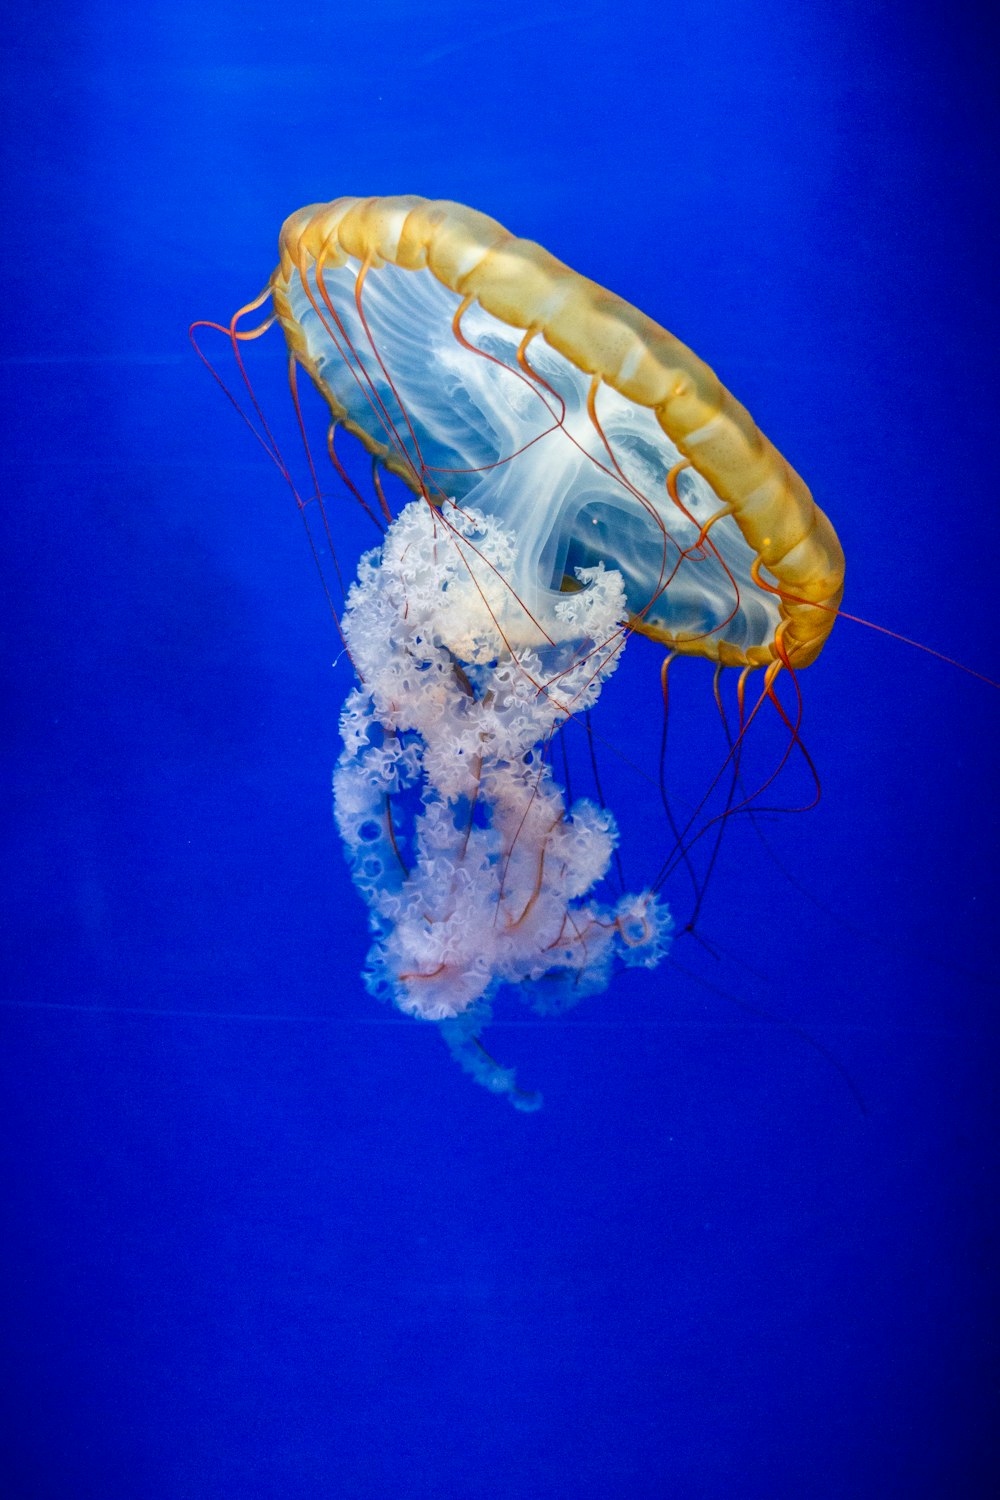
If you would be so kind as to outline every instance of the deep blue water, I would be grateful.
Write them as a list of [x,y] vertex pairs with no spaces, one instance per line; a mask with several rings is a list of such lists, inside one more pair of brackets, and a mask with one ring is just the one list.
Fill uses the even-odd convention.
[[[474,204],[640,306],[706,357],[810,484],[845,543],[849,610],[996,676],[996,46],[974,7],[787,0],[714,4],[327,5],[57,3],[21,8],[5,22],[4,537],[3,1204],[4,1494],[14,1500],[174,1500],[545,1496],[554,1500],[977,1496],[993,1493],[996,1416],[996,691],[917,650],[843,620],[803,682],[806,742],[823,782],[819,808],[728,829],[699,924],[656,973],[632,972],[558,1022],[501,1005],[489,1043],[547,1103],[528,1117],[491,1098],[456,1070],[432,1028],[396,1017],[361,987],[366,921],[331,828],[329,783],[347,674],[290,497],[189,349],[188,323],[227,316],[265,284],[286,213],[338,194],[420,193]],[[654,775],[660,724],[656,652],[637,641],[608,732]],[[679,785],[722,754],[707,671],[691,663],[679,677],[670,744]],[[609,751],[601,773],[640,884],[665,838],[647,783]],[[279,343],[254,368],[267,408],[286,422]],[[345,555],[368,542],[344,505]],[[791,767],[784,800],[808,800],[808,782]],[[667,888],[683,923],[691,888]]]

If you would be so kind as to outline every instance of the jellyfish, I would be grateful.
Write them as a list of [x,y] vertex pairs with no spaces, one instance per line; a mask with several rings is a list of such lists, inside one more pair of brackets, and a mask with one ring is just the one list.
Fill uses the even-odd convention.
[[[383,529],[381,543],[362,557],[338,623],[356,676],[341,716],[342,751],[334,774],[335,818],[355,885],[368,908],[372,942],[365,973],[367,987],[410,1015],[438,1025],[458,1061],[476,1080],[525,1111],[540,1102],[486,1051],[480,1036],[499,988],[507,985],[537,1011],[559,1011],[606,987],[617,964],[656,966],[669,948],[673,920],[662,895],[651,886],[600,900],[619,834],[613,810],[598,800],[570,796],[556,775],[550,747],[561,730],[589,716],[636,632],[662,644],[665,660],[695,655],[747,674],[763,671],[762,702],[782,670],[793,675],[815,659],[829,634],[843,590],[844,561],[833,527],[799,477],[702,361],[639,310],[477,211],[446,201],[346,198],[302,209],[286,221],[268,291],[287,344],[299,426],[298,370],[304,370],[327,406],[329,459]],[[334,442],[339,429],[359,440],[374,461],[371,507],[344,471]],[[394,474],[410,499],[393,510],[381,480]]]

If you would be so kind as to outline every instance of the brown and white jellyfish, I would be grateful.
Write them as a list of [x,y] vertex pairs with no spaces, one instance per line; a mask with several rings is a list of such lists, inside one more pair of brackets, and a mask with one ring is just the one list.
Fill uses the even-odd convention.
[[[374,933],[365,981],[405,1012],[439,1023],[463,1067],[522,1109],[537,1105],[483,1049],[478,1036],[498,986],[509,984],[538,1009],[562,1008],[607,985],[615,961],[654,966],[669,946],[671,915],[652,887],[602,903],[591,895],[608,870],[618,836],[613,810],[586,799],[568,800],[546,752],[560,728],[592,710],[633,632],[662,643],[665,663],[680,653],[740,669],[738,742],[755,710],[744,712],[744,681],[757,668],[763,673],[758,705],[774,695],[774,679],[812,663],[830,631],[843,590],[843,555],[832,527],[801,480],[704,363],[637,309],[480,213],[450,202],[395,197],[339,200],[302,209],[285,223],[269,291],[233,319],[234,347],[246,336],[238,320],[270,299],[286,339],[297,409],[297,369],[304,368],[329,409],[329,458],[346,480],[333,438],[343,427],[372,454],[375,483],[371,505],[346,481],[384,528],[382,544],[363,557],[339,624],[358,678],[341,715],[343,749],[334,777],[336,822]],[[413,496],[393,513],[379,471],[397,475]]]

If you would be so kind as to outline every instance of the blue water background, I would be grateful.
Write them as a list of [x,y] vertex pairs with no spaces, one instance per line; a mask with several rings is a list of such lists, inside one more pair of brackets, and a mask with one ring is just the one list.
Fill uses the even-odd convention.
[[[848,558],[847,608],[995,675],[997,530],[996,46],[976,6],[791,0],[709,4],[459,4],[59,3],[20,7],[5,20],[2,386],[4,690],[3,1295],[6,1433],[0,1492],[14,1500],[407,1500],[504,1495],[558,1500],[976,1496],[994,1492],[996,1174],[997,692],[928,656],[845,621],[803,680],[806,740],[823,782],[817,810],[729,830],[700,920],[657,973],[631,972],[562,1021],[503,1006],[488,1041],[547,1102],[530,1117],[492,1099],[455,1069],[433,1030],[395,1016],[364,993],[365,920],[331,828],[329,784],[347,675],[291,500],[186,343],[192,318],[225,318],[264,285],[287,212],[339,194],[423,193],[476,205],[642,307],[705,357],[804,476],[836,524]],[[611,751],[601,765],[635,882],[650,878],[666,836],[651,787]],[[660,726],[656,652],[638,642],[612,728],[652,772]],[[722,760],[708,668],[678,675],[677,778]],[[261,395],[284,422],[280,341],[256,354]],[[367,540],[345,504],[340,517],[348,559]],[[797,765],[784,800],[809,797]]]

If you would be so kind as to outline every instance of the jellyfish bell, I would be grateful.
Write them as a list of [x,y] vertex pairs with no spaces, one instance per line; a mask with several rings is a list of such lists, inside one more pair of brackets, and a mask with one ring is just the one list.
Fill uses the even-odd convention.
[[290,351],[322,392],[335,422],[351,431],[415,492],[433,500],[443,494],[501,517],[519,540],[511,590],[522,602],[523,628],[546,609],[576,566],[611,562],[624,576],[631,626],[675,650],[743,667],[785,662],[800,668],[815,659],[832,626],[843,589],[844,558],[832,526],[800,479],[706,365],[673,336],[620,298],[579,275],[536,244],[516,238],[491,218],[456,204],[412,198],[344,199],[300,210],[285,222],[270,290]]
[[660,643],[668,652],[764,673],[764,693],[817,658],[836,615],[843,587],[843,556],[833,529],[800,479],[704,363],[640,311],[480,213],[453,203],[397,198],[339,200],[302,209],[285,222],[269,293],[287,343],[300,426],[296,371],[303,368],[329,408],[329,455],[339,469],[334,433],[346,428],[414,497],[394,515],[376,478],[385,531],[381,545],[363,557],[339,624],[358,678],[341,715],[343,749],[334,777],[336,819],[355,883],[368,906],[373,939],[365,980],[404,1011],[440,1024],[459,1062],[481,1082],[525,1109],[538,1102],[486,1053],[478,1036],[499,985],[509,985],[538,1010],[560,1009],[607,985],[615,961],[655,966],[668,947],[672,921],[663,899],[650,887],[603,902],[593,894],[608,872],[619,834],[612,809],[560,787],[547,751],[559,729],[591,712],[635,631]]

